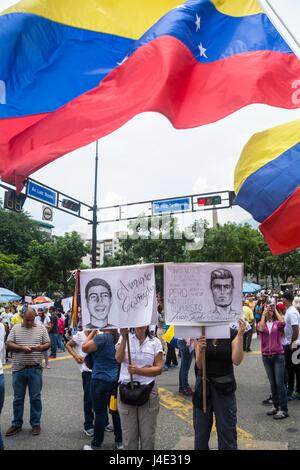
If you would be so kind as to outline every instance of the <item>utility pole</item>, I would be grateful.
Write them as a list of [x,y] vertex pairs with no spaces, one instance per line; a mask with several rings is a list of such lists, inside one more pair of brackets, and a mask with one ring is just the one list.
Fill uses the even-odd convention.
[[96,268],[97,246],[97,229],[98,225],[97,214],[98,209],[97,204],[97,195],[98,173],[98,139],[96,142],[95,169],[95,177],[94,196],[93,213],[92,234],[92,268]]

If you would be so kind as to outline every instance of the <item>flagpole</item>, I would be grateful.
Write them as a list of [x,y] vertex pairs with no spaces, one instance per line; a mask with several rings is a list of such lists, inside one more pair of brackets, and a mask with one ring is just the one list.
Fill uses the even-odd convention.
[[272,23],[279,33],[285,40],[293,51],[296,56],[300,59],[300,46],[299,41],[284,20],[278,13],[275,8],[270,2],[269,0],[259,0],[260,5],[265,12]]
[[92,268],[96,268],[97,260],[96,262],[97,252],[97,229],[98,225],[97,214],[98,209],[97,204],[97,196],[98,174],[98,139],[96,142],[95,167],[95,173],[94,194],[93,214],[92,233]]

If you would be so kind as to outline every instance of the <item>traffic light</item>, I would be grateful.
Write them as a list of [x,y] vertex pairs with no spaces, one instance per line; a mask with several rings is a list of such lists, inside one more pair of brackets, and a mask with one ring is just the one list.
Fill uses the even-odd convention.
[[213,206],[222,204],[222,201],[221,196],[218,195],[216,196],[201,197],[197,199],[198,206]]
[[62,202],[62,207],[63,207],[71,211],[75,212],[79,212],[80,207],[80,203],[67,199],[63,199]]
[[21,192],[18,196],[15,191],[16,190],[9,190],[5,192],[4,199],[4,208],[7,209],[17,212],[21,212],[25,201],[26,199],[26,195],[22,193]]

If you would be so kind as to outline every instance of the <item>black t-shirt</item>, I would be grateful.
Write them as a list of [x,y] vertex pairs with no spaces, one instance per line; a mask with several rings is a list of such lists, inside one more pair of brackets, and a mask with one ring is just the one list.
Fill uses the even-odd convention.
[[50,333],[52,333],[57,334],[58,332],[58,319],[56,315],[51,315],[50,318],[51,324],[53,325],[50,331]]
[[226,375],[233,374],[232,351],[232,347],[231,343],[237,334],[237,330],[232,330],[231,328],[230,333],[231,336],[230,339],[218,339],[214,347],[212,339],[207,339],[206,358],[206,373],[207,377],[221,377]]

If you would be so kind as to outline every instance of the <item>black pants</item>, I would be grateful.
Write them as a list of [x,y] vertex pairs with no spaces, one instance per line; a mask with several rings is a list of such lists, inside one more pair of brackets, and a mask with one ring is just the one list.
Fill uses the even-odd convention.
[[[299,394],[300,392],[300,364],[293,364],[292,359],[292,355],[295,350],[291,351],[289,345],[285,345],[284,348],[285,357],[285,361],[288,378],[288,391],[293,393],[294,389],[295,381],[295,376],[296,378],[296,390]],[[297,350],[300,348],[298,345]]]
[[218,450],[237,450],[237,432],[236,428],[237,424],[237,410],[235,392],[228,395],[220,395],[215,389],[212,384],[209,385],[210,397],[207,403],[207,411],[205,415],[201,409],[194,407],[193,410],[193,419],[195,435],[195,450],[209,450],[209,442],[213,421],[213,414],[215,415],[218,440]]
[[84,398],[83,402],[84,406],[84,429],[87,430],[93,429],[94,423],[94,415],[92,402],[91,387],[91,383],[92,373],[87,371],[83,371],[81,375],[82,375],[82,384],[84,392]]
[[174,365],[178,365],[177,357],[176,355],[176,351],[175,347],[167,343],[167,353],[165,365],[170,366],[172,362],[173,364]]
[[250,330],[245,333],[243,339],[243,347],[244,351],[249,351],[250,349],[252,339],[253,331],[253,325]]

